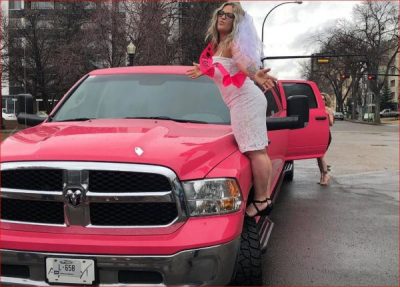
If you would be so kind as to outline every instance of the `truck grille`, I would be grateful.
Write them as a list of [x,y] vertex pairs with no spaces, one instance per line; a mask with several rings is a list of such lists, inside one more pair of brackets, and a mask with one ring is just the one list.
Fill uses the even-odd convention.
[[61,202],[31,201],[32,200],[19,200],[3,198],[1,201],[1,218],[5,220],[27,222],[49,224],[64,224],[64,210],[63,212],[64,204]]
[[171,186],[168,180],[165,176],[158,174],[145,173],[135,172],[136,173],[129,172],[107,171],[89,171],[89,190],[93,192],[115,192],[119,193],[138,192],[158,192],[171,190]]
[[173,221],[177,216],[176,203],[118,203],[114,204],[100,203],[95,203],[90,205],[90,209],[91,221],[93,225],[104,226],[146,226],[165,225]]
[[23,162],[21,163],[2,163],[1,168],[1,220],[7,221],[13,224],[42,224],[55,225],[59,228],[71,226],[80,226],[88,228],[100,227],[102,231],[106,228],[141,228],[156,226],[166,228],[183,220],[185,212],[182,190],[176,190],[177,185],[172,183],[177,180],[176,175],[168,168],[144,165],[79,162],[44,162],[36,163]]
[[63,170],[45,169],[30,169],[22,170],[6,170],[1,172],[1,186],[5,188],[18,189],[32,190],[41,191],[62,191],[63,187]]

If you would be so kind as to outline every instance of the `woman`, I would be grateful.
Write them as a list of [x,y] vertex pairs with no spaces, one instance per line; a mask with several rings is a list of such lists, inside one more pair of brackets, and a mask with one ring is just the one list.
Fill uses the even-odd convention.
[[275,79],[267,74],[270,70],[259,70],[258,66],[261,60],[262,46],[251,18],[237,2],[227,2],[215,11],[208,30],[206,39],[210,41],[209,45],[203,52],[200,58],[200,65],[195,63],[192,69],[188,70],[187,75],[194,79],[206,74],[213,78],[219,88],[225,103],[230,110],[232,130],[241,152],[250,159],[255,190],[254,199],[247,207],[246,214],[251,217],[266,214],[271,203],[270,196],[272,166],[271,161],[266,151],[268,144],[268,139],[266,135],[266,116],[267,102],[263,92],[253,83],[255,82],[265,90],[273,88]]
[[[330,180],[329,169],[324,157],[325,156],[322,157],[317,159],[318,164],[320,171],[320,180],[319,184],[323,186],[327,186],[328,185]],[[331,104],[331,100],[328,94],[322,93],[321,94],[321,95],[325,105],[325,110],[329,120],[329,124],[331,127],[334,123],[334,114],[331,108],[330,109]],[[329,148],[332,138],[330,130],[329,132],[329,137],[328,148]]]

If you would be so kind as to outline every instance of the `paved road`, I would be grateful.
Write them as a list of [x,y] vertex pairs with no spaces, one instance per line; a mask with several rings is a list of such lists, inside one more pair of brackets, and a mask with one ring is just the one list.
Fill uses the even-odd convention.
[[311,286],[322,285],[349,286],[398,286],[399,280],[399,203],[399,137],[397,125],[374,126],[344,122],[338,122],[333,129],[333,142],[327,158],[332,167],[333,180],[330,186],[325,188],[318,185],[319,173],[315,160],[299,161],[295,163],[295,177],[292,183],[284,185],[271,218],[275,224],[264,261],[266,285]]

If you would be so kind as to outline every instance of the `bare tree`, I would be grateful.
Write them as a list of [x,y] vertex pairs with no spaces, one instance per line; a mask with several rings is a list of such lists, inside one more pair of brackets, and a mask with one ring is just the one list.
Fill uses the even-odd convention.
[[128,15],[128,32],[130,39],[137,47],[137,55],[136,62],[143,65],[156,64],[186,64],[191,65],[193,61],[197,61],[200,54],[205,45],[205,33],[208,26],[212,11],[226,1],[199,2],[170,0],[168,1],[136,1],[133,3],[126,2],[126,8]]
[[372,74],[380,74],[381,68],[383,68],[383,75],[378,77],[376,81],[370,81],[370,87],[374,94],[375,114],[375,122],[380,123],[380,95],[388,76],[390,70],[395,60],[396,56],[399,52],[398,17],[398,7],[393,1],[373,1],[369,0],[360,5],[357,5],[354,11],[356,22],[356,37],[366,48],[365,52],[368,58],[368,72]]
[[205,35],[209,25],[212,16],[212,12],[220,6],[224,1],[210,1],[208,2],[185,2],[181,3],[181,11],[179,44],[182,49],[180,62],[183,64],[190,65],[194,62],[197,62],[201,52],[205,46]]
[[179,10],[179,2],[175,0],[163,0],[147,1],[143,0],[132,2],[125,1],[125,8],[127,15],[127,20],[128,38],[136,45],[137,49],[135,63],[139,65],[154,65],[171,64],[175,62],[176,54],[176,49],[177,25]]
[[90,6],[90,2],[85,2],[78,0],[71,0],[67,2],[59,2],[57,8],[51,18],[54,23],[52,29],[57,31],[57,39],[54,48],[54,53],[57,59],[53,64],[56,72],[56,76],[54,80],[55,91],[52,95],[52,100],[61,97],[80,77],[96,67],[92,64],[93,54],[87,41],[88,38],[85,29],[91,22],[94,13]]
[[127,40],[126,17],[124,11],[121,10],[122,2],[118,1],[112,1],[110,2],[98,2],[95,9],[90,22],[83,31],[85,38],[86,45],[93,55],[94,64],[99,68],[126,66],[126,52]]
[[[399,51],[398,26],[398,9],[394,3],[390,1],[368,1],[356,6],[353,14],[354,22],[339,21],[336,26],[325,30],[316,40],[320,45],[320,53],[333,54],[365,55],[365,57],[346,57],[333,59],[330,64],[324,67],[319,65],[319,74],[312,73],[311,78],[320,80],[325,77],[331,84],[335,93],[339,109],[341,109],[346,98],[351,97],[352,115],[355,119],[356,105],[362,102],[361,98],[363,94],[360,90],[360,82],[366,74],[379,74],[383,66],[383,76],[379,77],[377,81],[369,81],[370,88],[375,95],[374,99],[375,109],[375,121],[380,123],[380,92],[387,80],[387,75]],[[350,80],[341,78],[340,76],[346,74],[350,76]],[[344,81],[349,88],[344,90]]]
[[1,80],[1,84],[3,84],[3,81],[7,80],[7,74],[5,73],[6,63],[8,59],[8,48],[7,50],[9,38],[8,35],[8,18],[6,17],[0,13],[0,19],[1,24],[0,29],[0,33],[1,37],[0,42],[0,63],[1,67],[0,72]]
[[7,45],[7,49],[10,53],[4,67],[9,77],[10,81],[16,85],[23,87],[23,91],[29,91],[35,98],[39,97],[43,98],[46,109],[47,107],[49,96],[53,89],[51,87],[54,82],[55,72],[53,63],[56,61],[53,51],[56,39],[53,33],[49,33],[48,29],[52,25],[50,20],[36,10],[26,10],[24,13],[24,18],[20,18],[14,23],[13,27],[9,27],[9,36]]
[[[8,29],[8,21],[6,17],[0,13],[0,20],[1,24],[0,29],[0,35],[2,35],[2,37],[0,40],[0,70],[0,81],[1,85],[0,92],[0,98],[2,98],[2,93],[3,81],[7,80],[4,73],[4,68],[7,55]],[[4,128],[3,123],[3,118],[1,117],[0,121],[0,125],[2,129]],[[1,103],[1,108],[3,108],[2,105]]]
[[[313,59],[314,63],[311,65],[311,69],[308,74],[310,79],[318,82],[319,86],[323,86],[326,88],[329,84],[335,95],[338,110],[343,111],[345,100],[351,95],[354,102],[358,90],[361,77],[365,67],[365,57],[360,56],[344,57],[338,58],[331,58],[329,64],[317,64],[315,59]],[[317,35],[317,42],[321,45],[319,54],[340,55],[362,55],[363,48],[360,45],[359,41],[355,40],[352,25],[346,21],[343,20],[338,22],[335,27],[326,29],[321,35]]]

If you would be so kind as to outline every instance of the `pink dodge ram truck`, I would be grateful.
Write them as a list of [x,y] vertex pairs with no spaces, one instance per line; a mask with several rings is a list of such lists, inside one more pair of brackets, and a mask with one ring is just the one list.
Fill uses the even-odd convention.
[[[253,219],[245,217],[245,208],[252,195],[252,176],[248,159],[238,151],[230,126],[230,115],[214,83],[206,77],[193,81],[183,75],[189,67],[165,66],[161,67],[134,67],[96,70],[83,77],[64,97],[46,120],[27,114],[19,114],[19,121],[35,126],[12,135],[1,144],[1,285],[32,285],[36,286],[63,285],[212,285],[263,285],[261,252],[265,249],[273,224],[268,217]],[[325,153],[328,142],[328,122],[319,90],[313,82],[301,81],[279,81],[275,89],[265,94],[268,100],[267,122],[270,145],[268,152],[273,162],[274,201],[284,176],[290,181],[293,177],[293,160],[319,157]],[[24,96],[28,104],[30,99]]]

